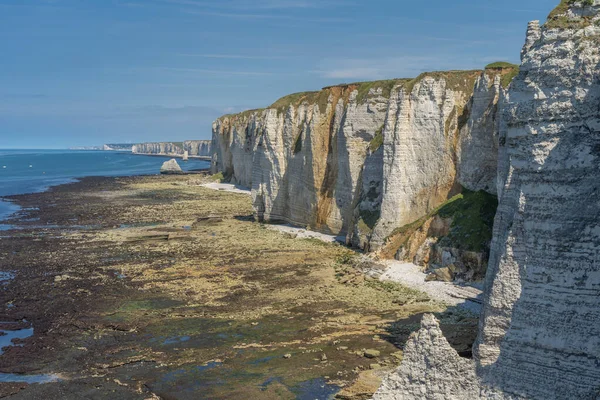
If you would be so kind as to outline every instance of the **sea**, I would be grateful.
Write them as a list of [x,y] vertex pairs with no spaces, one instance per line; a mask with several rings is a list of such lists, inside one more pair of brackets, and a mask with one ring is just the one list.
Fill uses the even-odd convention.
[[[53,186],[73,182],[78,178],[89,176],[126,176],[158,174],[162,163],[172,157],[135,155],[128,152],[108,151],[43,150],[0,150],[0,222],[18,211],[19,207],[9,201],[3,200],[2,196],[39,192],[44,191]],[[188,171],[209,168],[209,161],[194,159],[185,162],[177,160],[184,171]]]

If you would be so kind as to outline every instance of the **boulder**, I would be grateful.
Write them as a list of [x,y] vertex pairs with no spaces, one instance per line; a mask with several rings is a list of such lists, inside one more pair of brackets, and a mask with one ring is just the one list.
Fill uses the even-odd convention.
[[454,275],[450,268],[446,267],[441,267],[443,268],[438,268],[434,269],[426,276],[425,281],[429,282],[430,281],[435,281],[452,282],[454,279]]
[[184,173],[175,159],[171,159],[171,160],[164,162],[160,170],[161,175],[162,174],[184,174]]
[[380,351],[373,349],[368,349],[364,351],[364,357],[369,358],[376,358],[380,356]]

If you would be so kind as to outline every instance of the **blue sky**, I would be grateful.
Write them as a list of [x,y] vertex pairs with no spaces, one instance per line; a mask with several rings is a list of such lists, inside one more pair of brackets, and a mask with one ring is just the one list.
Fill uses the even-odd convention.
[[0,148],[52,148],[120,142],[197,139],[210,139],[212,120],[225,113],[267,106],[283,95],[299,91],[316,90],[336,83],[415,76],[424,71],[455,69],[480,69],[488,63],[499,60],[517,62],[524,39],[527,22],[534,19],[543,20],[559,0],[459,0],[455,1],[353,0],[0,0]]

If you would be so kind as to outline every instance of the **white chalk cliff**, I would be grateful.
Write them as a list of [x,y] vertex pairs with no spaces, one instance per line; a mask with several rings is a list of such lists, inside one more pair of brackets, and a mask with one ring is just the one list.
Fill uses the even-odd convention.
[[495,221],[486,285],[484,306],[473,360],[462,359],[447,343],[432,316],[424,319],[421,330],[413,335],[407,344],[403,363],[397,371],[386,378],[375,399],[600,399],[600,180],[600,1],[565,1],[554,11],[542,28],[537,21],[530,23],[519,76],[513,80],[506,96],[501,102],[501,118],[499,136],[498,190],[499,206]]
[[133,145],[132,150],[133,154],[159,155],[178,156],[183,156],[186,150],[189,156],[196,157],[211,157],[212,151],[211,152],[212,140],[189,140],[182,142],[147,142]]
[[219,172],[235,183],[251,187],[256,217],[265,221],[284,221],[321,231],[345,236],[347,241],[363,248],[379,246],[394,229],[412,222],[436,208],[463,187],[473,190],[485,190],[495,193],[497,154],[496,106],[502,92],[501,79],[512,68],[494,70],[425,73],[415,79],[370,82],[329,87],[321,91],[296,94],[284,97],[268,108],[221,117],[213,125],[213,172]]

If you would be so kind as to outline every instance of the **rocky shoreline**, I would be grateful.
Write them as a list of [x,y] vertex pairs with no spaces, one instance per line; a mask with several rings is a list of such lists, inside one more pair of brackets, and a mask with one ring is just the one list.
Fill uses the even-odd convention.
[[142,399],[155,398],[228,398],[251,395],[258,398],[295,398],[303,394],[320,398],[337,393],[344,398],[363,398],[377,391],[382,374],[398,365],[402,346],[424,313],[435,312],[457,352],[470,355],[478,318],[458,308],[446,306],[404,286],[379,281],[362,273],[363,261],[346,247],[311,239],[297,239],[252,221],[251,201],[248,195],[217,191],[199,185],[212,182],[209,176],[199,174],[192,176],[156,176],[113,178],[85,178],[76,183],[54,187],[48,192],[10,197],[23,210],[8,223],[19,229],[4,231],[0,240],[0,270],[11,272],[12,278],[4,282],[0,298],[1,322],[20,322],[19,328],[33,328],[33,335],[17,341],[0,356],[0,372],[6,380],[36,376],[58,376],[48,383],[0,382],[0,395],[16,399],[43,398],[47,399],[104,398]]

